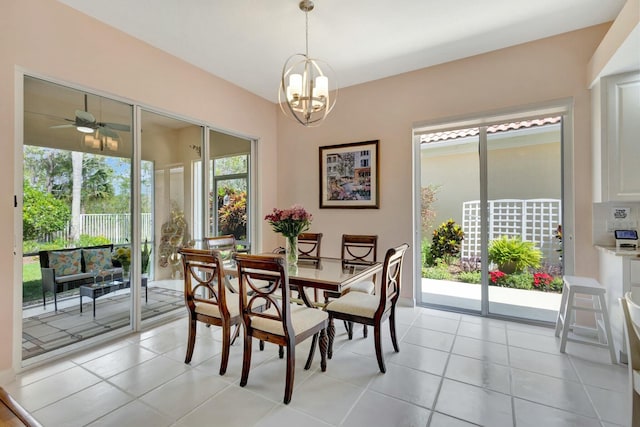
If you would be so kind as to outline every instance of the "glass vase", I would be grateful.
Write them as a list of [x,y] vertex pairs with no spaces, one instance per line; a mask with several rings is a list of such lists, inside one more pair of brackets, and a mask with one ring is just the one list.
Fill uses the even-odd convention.
[[286,236],[286,245],[285,249],[286,259],[287,264],[292,265],[297,265],[298,259],[298,236]]

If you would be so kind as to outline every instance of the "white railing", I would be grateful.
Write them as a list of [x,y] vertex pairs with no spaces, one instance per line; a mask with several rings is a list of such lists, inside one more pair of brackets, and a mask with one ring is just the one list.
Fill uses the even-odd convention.
[[[131,237],[131,214],[80,214],[80,227],[79,234],[104,237],[114,244],[122,244],[130,242]],[[146,240],[151,242],[153,234],[151,213],[143,213],[141,220],[141,229],[142,243]],[[55,233],[49,238],[53,240],[57,239],[70,240],[69,224],[64,231]]]
[[[561,200],[557,199],[501,199],[488,201],[489,217],[489,242],[502,236],[519,237],[524,241],[534,242],[541,251],[546,261],[554,263],[559,259],[559,243],[555,237],[555,232],[562,219]],[[462,227],[465,234],[460,255],[464,259],[480,258],[481,238],[480,209],[480,200],[463,202]]]

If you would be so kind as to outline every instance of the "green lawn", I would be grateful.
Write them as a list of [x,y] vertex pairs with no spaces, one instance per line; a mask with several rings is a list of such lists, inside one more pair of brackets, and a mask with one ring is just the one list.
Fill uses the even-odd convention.
[[31,262],[24,261],[23,266],[23,304],[35,301],[42,301],[41,272],[40,267],[37,257],[35,260]]

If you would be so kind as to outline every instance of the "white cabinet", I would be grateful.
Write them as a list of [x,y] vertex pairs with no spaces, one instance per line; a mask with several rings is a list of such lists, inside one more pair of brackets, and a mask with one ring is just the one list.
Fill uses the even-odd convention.
[[637,163],[640,158],[640,71],[603,77],[598,87],[594,89],[592,100],[595,104],[593,110],[594,130],[594,180],[600,182],[594,182],[594,201],[640,201],[640,168]]
[[640,259],[637,253],[626,255],[622,255],[613,248],[598,247],[599,251],[599,262],[600,274],[599,281],[607,290],[606,297],[615,349],[620,361],[626,363],[627,359],[627,354],[623,326],[624,319],[619,299],[624,297],[625,293],[636,287],[640,288]]

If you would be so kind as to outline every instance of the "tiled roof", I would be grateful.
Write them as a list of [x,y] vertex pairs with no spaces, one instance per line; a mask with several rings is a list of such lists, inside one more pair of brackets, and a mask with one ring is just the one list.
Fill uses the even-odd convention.
[[[537,127],[558,123],[562,120],[560,116],[546,118],[515,122],[490,126],[486,129],[489,134],[521,129]],[[421,143],[428,143],[439,142],[478,135],[480,129],[476,128],[471,128],[469,129],[464,129],[426,134],[421,137]]]

